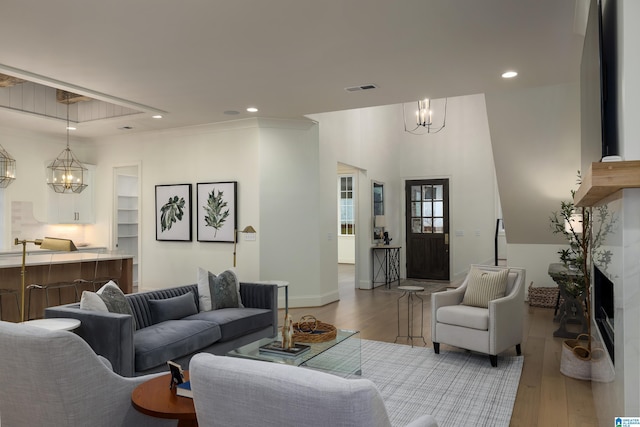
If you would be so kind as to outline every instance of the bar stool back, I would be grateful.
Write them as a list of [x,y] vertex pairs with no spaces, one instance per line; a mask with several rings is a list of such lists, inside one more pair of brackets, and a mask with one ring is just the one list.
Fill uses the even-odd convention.
[[16,303],[17,307],[17,312],[19,316],[20,312],[20,306],[19,302],[18,291],[17,290],[9,289],[0,289],[0,322],[2,319],[2,298],[5,296],[9,295],[13,295],[15,298]]
[[78,262],[64,262],[67,261],[72,261],[74,256],[66,253],[53,253],[51,255],[47,279],[42,283],[33,283],[27,286],[27,290],[29,294],[26,312],[28,321],[30,319],[31,311],[31,297],[34,290],[40,290],[44,291],[45,299],[45,307],[50,307],[49,290],[58,290],[58,304],[63,304],[62,297],[62,289],[69,288],[73,288],[75,297],[71,302],[75,302],[79,300],[79,296],[77,284],[77,279],[81,278],[81,264]]
[[[98,289],[105,284],[112,281],[118,285],[122,272],[122,254],[118,251],[112,251],[99,254],[96,264],[96,270],[93,282],[94,291]],[[101,259],[100,255],[112,257],[116,257],[116,259]]]

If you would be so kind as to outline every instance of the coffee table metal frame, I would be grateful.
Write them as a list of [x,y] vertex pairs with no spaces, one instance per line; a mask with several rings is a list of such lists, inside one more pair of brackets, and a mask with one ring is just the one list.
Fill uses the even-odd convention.
[[306,367],[331,373],[340,376],[361,375],[361,347],[359,331],[338,329],[335,339],[324,342],[315,343],[300,343],[311,347],[309,351],[297,356],[281,355],[270,353],[260,352],[259,347],[281,339],[281,334],[276,338],[265,338],[235,349],[227,353],[227,356],[244,358]]

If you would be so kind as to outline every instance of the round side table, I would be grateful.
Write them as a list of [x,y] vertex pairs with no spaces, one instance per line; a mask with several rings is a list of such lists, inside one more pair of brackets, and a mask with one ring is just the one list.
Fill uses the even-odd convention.
[[[176,395],[175,391],[169,387],[171,380],[171,374],[165,374],[151,379],[137,386],[132,393],[132,404],[135,409],[142,413],[153,417],[167,419],[178,419],[178,427],[197,427],[198,424],[193,399]],[[189,372],[185,370],[185,381],[189,381]]]
[[[413,348],[413,338],[421,338],[426,347],[426,342],[424,338],[423,330],[424,320],[424,312],[423,308],[424,304],[423,298],[416,294],[425,290],[424,288],[419,286],[399,286],[398,289],[404,292],[397,300],[398,312],[398,334],[394,342],[396,342],[400,338],[408,338]],[[400,335],[400,301],[403,297],[407,296],[407,335]],[[420,300],[421,307],[420,308],[421,313],[420,332],[418,336],[414,335],[413,321],[414,309],[414,298]]]
[[41,319],[30,320],[22,322],[23,324],[38,327],[52,331],[59,330],[64,330],[71,331],[79,327],[82,321],[72,318],[45,318]]

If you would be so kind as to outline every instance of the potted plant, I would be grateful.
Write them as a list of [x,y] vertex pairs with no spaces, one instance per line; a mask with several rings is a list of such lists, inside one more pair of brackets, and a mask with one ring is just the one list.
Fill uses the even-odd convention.
[[[597,259],[607,265],[611,258],[611,251],[600,249],[607,234],[612,231],[615,220],[609,213],[606,205],[596,208],[576,207],[573,201],[575,190],[571,191],[572,201],[561,201],[560,210],[552,213],[550,220],[552,233],[564,235],[569,243],[569,248],[558,251],[560,259],[569,270],[576,270],[581,274],[575,275],[567,275],[567,279],[559,284],[563,289],[564,294],[579,301],[584,310],[587,326],[587,333],[578,335],[575,339],[568,339],[563,342],[561,362],[561,372],[566,375],[582,379],[591,379],[591,362],[593,358],[602,356],[602,348],[596,348],[597,356],[592,348],[591,295],[591,272],[592,260]],[[593,215],[596,214],[599,225],[597,230],[593,231]],[[580,174],[578,170],[578,185],[581,181]]]

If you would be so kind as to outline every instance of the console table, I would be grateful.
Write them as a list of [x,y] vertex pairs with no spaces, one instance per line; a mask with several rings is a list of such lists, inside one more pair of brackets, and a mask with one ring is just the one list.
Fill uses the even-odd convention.
[[[567,291],[567,283],[578,282],[583,280],[583,274],[578,270],[573,270],[560,263],[553,263],[549,265],[548,273],[553,280],[558,284],[559,292],[559,296],[563,297],[564,301],[558,308],[558,313],[554,320],[560,322],[560,326],[553,334],[554,337],[570,338],[576,338],[579,334],[588,333],[588,320],[585,314],[584,294],[576,296]],[[576,324],[578,331],[574,333],[567,328],[568,324]]]
[[401,246],[387,245],[383,245],[379,246],[372,246],[371,250],[372,252],[372,287],[375,288],[377,284],[383,284],[388,288],[390,288],[391,283],[397,281],[400,285],[400,252]]

